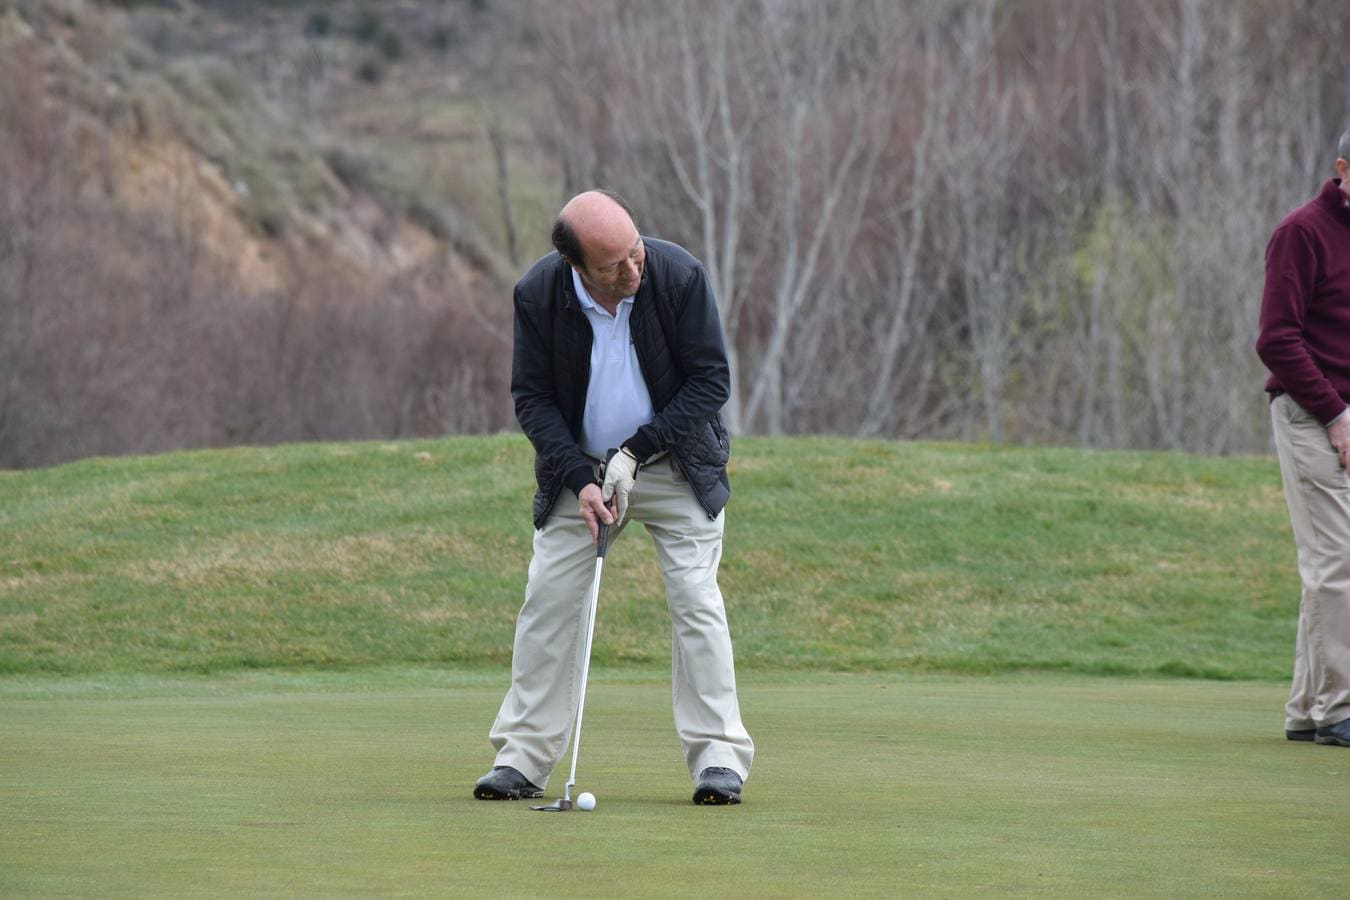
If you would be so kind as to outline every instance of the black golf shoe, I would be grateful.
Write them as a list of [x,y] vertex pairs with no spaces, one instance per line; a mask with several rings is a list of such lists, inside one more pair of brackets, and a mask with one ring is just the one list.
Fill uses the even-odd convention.
[[495,766],[475,783],[474,797],[481,800],[511,800],[539,798],[543,793],[542,789],[532,784],[519,770],[506,766]]
[[1333,725],[1324,727],[1317,727],[1314,740],[1319,744],[1350,747],[1350,718]]
[[703,770],[698,777],[692,803],[700,805],[731,805],[741,803],[742,779],[734,770],[721,767],[708,767]]
[[1316,729],[1296,729],[1298,730],[1285,729],[1285,735],[1287,740],[1297,742],[1313,742],[1315,738]]

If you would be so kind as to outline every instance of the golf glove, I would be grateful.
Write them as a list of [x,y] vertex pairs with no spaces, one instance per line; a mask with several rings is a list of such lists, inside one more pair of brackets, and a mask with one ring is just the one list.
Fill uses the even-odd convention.
[[602,490],[603,501],[608,505],[612,499],[617,500],[615,524],[622,523],[626,514],[630,493],[635,483],[638,465],[637,459],[625,448],[621,448],[618,452],[613,454],[606,466]]

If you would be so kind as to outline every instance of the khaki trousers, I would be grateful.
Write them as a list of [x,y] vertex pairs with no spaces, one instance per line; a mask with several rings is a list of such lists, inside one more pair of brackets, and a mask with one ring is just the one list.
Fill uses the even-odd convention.
[[1271,404],[1273,431],[1297,552],[1298,567],[1302,584],[1292,686],[1285,712],[1286,729],[1298,730],[1330,726],[1350,717],[1350,483],[1323,426],[1287,395],[1279,395]]
[[[727,767],[748,778],[754,746],[741,721],[736,690],[732,648],[717,576],[722,548],[724,516],[710,521],[668,455],[639,470],[624,523],[609,533],[611,548],[633,520],[642,523],[652,537],[662,571],[672,628],[672,698],[676,731],[692,778],[708,766]],[[594,577],[595,549],[572,494],[565,491],[544,526],[536,531],[524,602],[517,619],[512,665],[512,682],[488,737],[497,752],[494,765],[512,766],[541,788],[565,752],[573,730],[583,663],[588,593]],[[597,624],[605,620],[603,586],[597,612]],[[615,560],[612,550],[606,557],[607,566]]]

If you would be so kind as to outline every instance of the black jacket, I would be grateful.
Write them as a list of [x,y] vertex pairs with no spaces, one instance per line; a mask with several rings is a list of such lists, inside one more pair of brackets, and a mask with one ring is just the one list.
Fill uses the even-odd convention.
[[[730,395],[730,375],[716,303],[703,266],[683,248],[668,242],[645,238],[645,267],[631,313],[630,328],[638,362],[653,403],[654,418],[624,443],[640,461],[667,449],[710,519],[716,517],[730,497],[726,469],[730,440],[718,413]],[[589,378],[592,331],[575,293],[570,266],[555,251],[533,264],[514,289],[514,344],[511,388],[517,419],[536,450],[536,493],[532,510],[535,528],[542,527],[565,486],[577,493],[594,479],[593,468],[578,446]]]

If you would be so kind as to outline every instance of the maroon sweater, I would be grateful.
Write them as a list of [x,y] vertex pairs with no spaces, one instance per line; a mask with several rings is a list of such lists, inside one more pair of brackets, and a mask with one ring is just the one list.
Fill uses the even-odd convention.
[[1339,179],[1328,179],[1316,197],[1288,214],[1273,233],[1266,251],[1266,273],[1260,316],[1260,332],[1255,349],[1271,374],[1265,388],[1273,396],[1286,393],[1325,425],[1345,411],[1350,400],[1350,200],[1341,189]]

